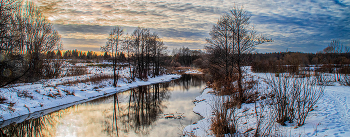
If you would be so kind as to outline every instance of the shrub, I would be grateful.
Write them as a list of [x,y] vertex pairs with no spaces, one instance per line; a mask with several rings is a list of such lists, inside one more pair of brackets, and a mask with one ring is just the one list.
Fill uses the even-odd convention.
[[350,86],[350,74],[347,74],[343,76],[341,82],[343,85]]
[[269,85],[271,89],[270,93],[270,97],[272,102],[272,107],[275,118],[280,125],[285,125],[286,121],[293,122],[295,119],[299,127],[300,126],[303,125],[307,116],[324,92],[324,86],[317,86],[318,79],[314,77],[299,78],[291,77],[287,78],[287,77],[277,77],[270,76],[268,80],[269,81]]
[[62,67],[63,61],[61,60],[47,60],[43,65],[43,77],[46,78],[58,78],[60,75],[62,71]]
[[316,76],[317,80],[317,84],[320,85],[324,86],[331,85],[332,85],[332,79],[333,79],[331,75],[327,75],[323,73],[321,74],[317,74]]
[[[237,126],[236,128],[237,122],[237,118],[235,114],[236,107],[233,107],[229,109],[227,105],[223,105],[226,104],[232,104],[229,102],[233,101],[229,99],[224,102],[219,102],[221,101],[216,102],[214,108],[214,117],[212,117],[211,122],[212,120],[211,129],[213,133],[214,134],[219,137],[225,136],[225,134],[230,134],[232,135],[236,133],[237,131],[236,132]],[[224,97],[222,97],[222,100],[225,100]]]

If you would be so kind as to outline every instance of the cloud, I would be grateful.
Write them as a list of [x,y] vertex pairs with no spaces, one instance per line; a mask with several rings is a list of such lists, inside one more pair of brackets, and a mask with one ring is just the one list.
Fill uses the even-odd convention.
[[168,43],[191,43],[204,44],[206,43],[204,39],[197,40],[197,39],[181,38],[165,37],[162,38],[163,42]]
[[108,34],[102,34],[86,33],[82,33],[76,32],[74,33],[67,33],[60,36],[63,38],[67,38],[82,39],[98,39],[102,40],[103,39],[105,40],[108,36]]
[[[88,25],[53,25],[60,32],[64,45],[64,49],[78,49],[86,51],[89,50],[99,51],[101,46],[104,46],[107,38],[109,34],[109,31],[115,26],[110,26]],[[189,32],[184,30],[166,29],[156,29],[150,28],[151,32],[156,32],[164,42],[167,47],[168,45],[170,50],[179,46],[191,47],[193,49],[197,49],[202,48],[205,43],[205,39],[203,39],[203,35],[207,33],[201,31],[195,32],[194,30]],[[137,28],[131,27],[127,27],[121,26],[124,30],[124,35],[128,34],[132,34],[132,32]]]
[[100,47],[105,45],[106,41],[107,40],[95,39],[84,39],[66,38],[62,38],[62,43],[63,41],[64,45],[63,49],[66,50],[71,50],[76,49],[86,51],[100,51]]
[[[275,42],[257,46],[260,52],[281,51],[285,51],[287,48],[294,51],[311,52],[316,52],[321,50],[328,45],[332,39],[339,39],[346,46],[350,46],[350,0],[316,0],[307,1],[297,0],[293,1],[287,0],[267,0],[263,1],[257,0],[238,0],[234,2],[227,0],[201,1],[202,0],[169,0],[165,1],[149,0],[145,1],[115,0],[91,0],[87,1],[83,0],[32,0],[40,6],[44,13],[52,22],[63,37],[88,40],[101,40],[103,36],[109,33],[112,26],[119,25],[125,28],[129,34],[137,27],[146,27],[156,32],[167,41],[167,45],[171,48],[179,47],[184,45],[194,49],[195,48],[203,47],[203,40],[207,37],[212,25],[216,23],[219,17],[235,5],[243,5],[245,10],[252,15],[251,22],[257,32],[275,40]],[[98,45],[103,42],[94,42]],[[67,46],[70,44],[63,43]]]

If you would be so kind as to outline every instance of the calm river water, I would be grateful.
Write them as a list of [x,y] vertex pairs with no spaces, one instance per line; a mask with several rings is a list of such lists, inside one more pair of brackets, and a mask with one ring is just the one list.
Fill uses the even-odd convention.
[[124,92],[115,94],[111,96],[101,98],[77,105],[34,119],[27,120],[21,123],[11,125],[1,128],[2,133],[0,136],[63,136],[90,137],[113,136],[140,136],[161,137],[182,136],[182,129],[186,126],[201,119],[201,117],[192,111],[194,105],[192,101],[201,94],[205,84],[200,75],[183,75],[181,78],[170,82],[145,86],[141,86]]

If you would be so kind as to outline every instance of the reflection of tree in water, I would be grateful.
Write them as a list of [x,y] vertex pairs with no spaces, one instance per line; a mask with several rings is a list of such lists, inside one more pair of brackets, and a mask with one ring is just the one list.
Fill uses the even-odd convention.
[[182,89],[188,91],[190,87],[201,87],[203,83],[203,75],[195,75],[187,74],[183,74],[181,78],[177,80],[170,82],[171,83],[173,84],[171,85],[176,85],[176,84],[181,86],[184,88]]
[[[111,97],[101,98],[91,101],[49,114],[39,118],[30,120],[17,124],[13,124],[0,129],[0,137],[5,136],[55,136],[57,126],[61,117],[68,112],[73,111],[75,115],[82,115],[87,116],[82,123],[89,124],[94,123],[93,129],[96,131],[100,129],[102,131],[97,133],[104,134],[108,136],[118,136],[118,130],[120,136],[124,133],[128,134],[131,130],[137,134],[142,135],[147,135],[151,129],[154,122],[159,118],[158,115],[162,113],[164,108],[166,107],[162,102],[170,98],[170,92],[168,91],[168,87],[182,86],[186,91],[191,87],[199,87],[203,85],[202,76],[200,75],[183,75],[180,79],[165,83],[139,87],[129,91],[131,92],[118,93]],[[124,103],[118,103],[118,96],[121,100],[125,99]],[[94,112],[100,112],[100,116],[95,114]],[[91,133],[87,133],[83,135],[90,134]],[[112,100],[114,104],[111,104]]]
[[[112,136],[119,136],[117,128],[118,129],[117,123],[118,118],[117,117],[120,110],[119,108],[118,99],[118,94],[114,94],[113,97],[113,107],[114,108],[110,109],[109,108],[103,111],[104,117],[105,117],[103,123],[103,132],[106,132],[107,135]],[[111,112],[110,114],[111,110],[113,110],[112,113]]]
[[136,88],[131,90],[129,98],[129,102],[124,106],[120,106],[120,110],[118,114],[119,118],[119,125],[121,125],[119,128],[124,132],[128,132],[133,129],[136,134],[147,135],[152,125],[159,117],[157,116],[162,113],[163,113],[162,109],[166,107],[162,104],[164,100],[168,100],[170,97],[168,90],[169,83],[165,83],[163,84],[157,84],[149,86],[144,86]]
[[69,110],[62,110],[34,119],[27,120],[21,123],[17,123],[9,125],[0,129],[0,137],[20,137],[45,136],[55,136],[56,130],[57,125],[61,116]]

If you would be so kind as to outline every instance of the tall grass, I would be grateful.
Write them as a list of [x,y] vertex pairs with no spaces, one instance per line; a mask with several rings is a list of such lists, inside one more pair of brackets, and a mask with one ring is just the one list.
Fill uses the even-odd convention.
[[222,137],[226,134],[234,135],[237,131],[237,119],[238,117],[236,115],[236,107],[232,106],[232,102],[235,102],[232,97],[225,96],[221,97],[221,100],[217,100],[217,101],[213,107],[214,112],[214,116],[211,120],[211,129],[214,135],[219,136],[217,137]]

